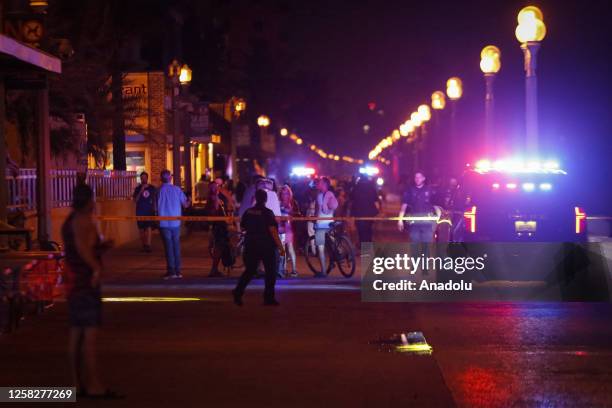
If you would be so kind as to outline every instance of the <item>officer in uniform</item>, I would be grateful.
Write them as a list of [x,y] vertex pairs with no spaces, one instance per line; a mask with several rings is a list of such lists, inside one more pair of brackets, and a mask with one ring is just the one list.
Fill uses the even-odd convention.
[[264,304],[275,306],[279,304],[275,298],[276,270],[278,266],[277,255],[285,256],[285,251],[278,233],[278,225],[274,214],[270,209],[266,208],[267,194],[266,190],[257,190],[255,194],[255,205],[244,212],[241,221],[241,229],[246,232],[244,254],[245,270],[241,276],[236,287],[232,292],[235,305],[243,305],[242,296],[247,286],[257,272],[257,268],[260,261],[264,263],[265,275]]
[[[434,198],[434,192],[432,188],[425,184],[426,178],[422,170],[415,173],[414,179],[415,185],[404,193],[399,217],[404,217],[408,209],[411,216],[424,217],[431,217],[435,216],[435,211],[433,202]],[[434,239],[434,233],[436,224],[435,219],[431,221],[411,221],[409,225],[410,238],[412,243],[432,243]],[[405,226],[403,221],[399,220],[398,225],[399,230],[403,231]]]

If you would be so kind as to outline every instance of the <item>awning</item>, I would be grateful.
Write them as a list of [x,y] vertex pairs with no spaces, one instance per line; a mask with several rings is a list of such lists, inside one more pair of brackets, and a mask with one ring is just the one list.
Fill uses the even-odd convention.
[[31,67],[54,73],[61,74],[61,60],[54,56],[48,54],[42,51],[19,42],[10,37],[0,34],[0,60],[4,69],[10,67],[17,68],[24,63]]

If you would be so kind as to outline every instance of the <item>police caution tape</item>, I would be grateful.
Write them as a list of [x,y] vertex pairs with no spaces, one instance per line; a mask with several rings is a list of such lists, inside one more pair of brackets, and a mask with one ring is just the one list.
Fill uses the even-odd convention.
[[[232,222],[240,219],[236,216],[126,216],[104,215],[97,215],[95,218],[100,221],[170,221],[175,220],[191,222],[198,221],[225,221]],[[393,217],[320,217],[313,216],[311,217],[301,217],[277,216],[276,220],[305,221],[316,221],[320,220],[325,221],[395,221],[418,222],[436,222],[440,219],[436,216],[415,216]]]

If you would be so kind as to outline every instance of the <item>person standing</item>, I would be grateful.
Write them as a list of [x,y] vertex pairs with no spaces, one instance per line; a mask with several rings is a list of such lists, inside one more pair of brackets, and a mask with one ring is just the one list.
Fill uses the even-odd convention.
[[[167,272],[162,279],[182,278],[181,269],[180,234],[181,220],[162,220],[160,223],[160,231],[164,245],[167,268]],[[183,191],[177,186],[171,185],[172,177],[170,170],[163,170],[161,173],[161,179],[162,183],[157,195],[157,207],[159,216],[181,216],[183,208],[189,207],[190,203]]]
[[[292,267],[291,277],[298,277],[296,255],[294,247],[294,235],[293,226],[291,220],[286,219],[281,221],[279,230],[283,243],[290,258]],[[296,201],[293,197],[293,193],[289,185],[284,185],[280,191],[280,207],[282,216],[289,217],[300,216],[299,207]]]
[[[148,173],[143,171],[140,175],[141,182],[135,189],[133,195],[133,199],[136,204],[136,216],[155,216],[155,202],[156,188],[152,185],[148,183]],[[152,229],[154,225],[154,221],[137,221],[137,226],[139,230],[142,244],[142,251],[149,253],[151,252],[151,243]]]
[[241,221],[241,227],[245,232],[245,243],[244,256],[245,270],[241,276],[235,288],[232,292],[234,303],[239,306],[243,305],[242,297],[246,288],[256,273],[259,262],[263,262],[265,271],[264,305],[275,306],[279,304],[275,298],[275,291],[277,260],[277,255],[285,256],[285,251],[278,233],[278,224],[272,211],[265,206],[268,196],[264,190],[257,190],[255,194],[255,205],[244,212]]
[[[399,215],[400,218],[404,217],[408,211],[411,216],[420,217],[435,217],[435,211],[433,202],[434,198],[434,191],[426,183],[426,177],[422,171],[416,171],[414,178],[414,186],[404,193],[401,207]],[[410,239],[412,243],[432,243],[434,239],[434,233],[436,224],[436,220],[419,220],[409,222],[409,227]],[[401,232],[405,229],[405,223],[401,219],[398,223],[398,227]]]
[[103,242],[93,217],[95,206],[93,190],[87,184],[78,184],[73,191],[72,211],[62,226],[61,233],[65,248],[67,300],[69,317],[71,327],[69,345],[71,365],[73,380],[79,396],[106,399],[122,398],[115,393],[106,389],[100,381],[97,369],[97,355],[96,346],[98,333],[102,318],[102,304],[100,282],[103,267],[101,258],[104,251],[113,245],[110,241]]
[[[355,217],[374,217],[379,213],[380,207],[380,203],[376,186],[372,178],[365,177],[361,177],[354,188],[351,194],[351,215]],[[367,242],[372,242],[373,238],[373,221],[361,220],[355,221],[360,244]]]
[[[330,189],[331,184],[329,178],[323,177],[318,180],[317,187],[318,192],[315,205],[316,211],[316,216],[319,218],[332,218],[336,209],[338,208],[338,202],[334,194]],[[329,231],[332,220],[317,220],[315,224],[315,244],[317,247],[321,267],[321,271],[315,274],[315,277],[322,278],[326,277],[325,241],[326,236]]]
[[[225,251],[229,250],[229,239],[227,221],[212,221],[210,224],[209,249],[212,259],[212,267],[208,277],[222,277],[223,275],[219,269],[220,262]],[[218,185],[214,182],[210,182],[209,188],[208,199],[205,209],[206,216],[219,216],[224,217],[227,215],[218,191]]]

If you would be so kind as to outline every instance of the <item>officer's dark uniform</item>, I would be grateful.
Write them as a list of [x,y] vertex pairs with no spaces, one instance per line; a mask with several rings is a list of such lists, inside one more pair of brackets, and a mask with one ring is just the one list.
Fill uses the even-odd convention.
[[244,291],[251,280],[256,273],[259,262],[263,262],[265,271],[265,280],[264,301],[269,302],[275,300],[274,289],[276,280],[277,256],[276,244],[270,231],[270,227],[278,227],[278,225],[273,212],[263,205],[257,205],[246,210],[241,219],[241,226],[242,230],[246,231],[244,255],[245,271],[241,276],[235,290],[235,296],[239,298],[243,295]]
[[[433,206],[434,192],[429,186],[426,185],[420,188],[416,187],[412,187],[404,194],[402,202],[408,206],[410,216],[434,216],[435,214]],[[435,226],[435,221],[410,221],[409,226],[410,237],[412,243],[421,242],[433,242]]]

